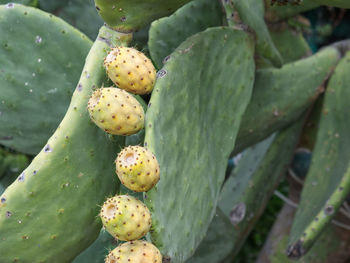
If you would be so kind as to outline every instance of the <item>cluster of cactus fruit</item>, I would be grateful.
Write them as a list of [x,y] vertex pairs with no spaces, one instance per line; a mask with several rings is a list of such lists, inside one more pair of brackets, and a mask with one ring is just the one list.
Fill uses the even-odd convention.
[[[349,0],[98,0],[89,3],[79,0],[54,1],[42,0],[20,0],[10,3],[0,0],[0,146],[0,174],[0,263],[66,262],[81,263],[162,263],[232,263],[275,191],[286,203],[259,257],[258,262],[289,262],[294,259],[309,263],[346,262],[343,251],[350,241],[337,233],[337,227],[349,228],[340,213],[350,216],[350,209],[345,200],[350,193],[350,143],[347,106],[349,97],[350,41],[346,40],[326,46],[313,54],[303,35],[303,29],[309,26],[298,14],[325,5],[341,8],[350,8]],[[289,199],[274,190],[285,175],[290,182]],[[87,24],[93,26],[85,32],[97,39],[93,42],[75,28],[48,12],[60,15],[83,30]],[[288,213],[294,216],[290,221],[283,219]],[[236,166],[228,169],[227,159]],[[304,159],[308,160],[307,166],[297,158]],[[282,224],[284,228],[282,235],[278,232]]]
[[[146,94],[151,92],[155,83],[156,71],[152,63],[144,54],[133,48],[119,46],[112,49],[105,58],[104,63],[108,76],[119,88],[114,87],[95,89],[88,102],[88,111],[93,122],[107,133],[115,135],[131,135],[136,133],[144,127],[144,112],[140,103],[128,91],[135,94]],[[137,241],[149,232],[152,223],[151,214],[146,205],[134,197],[126,195],[117,195],[106,200],[101,208],[100,215],[104,227],[116,240],[129,241],[117,247],[108,254],[105,261],[107,263],[138,262],[161,263],[162,259],[160,252],[154,245],[145,241]],[[136,192],[147,192],[159,181],[160,168],[156,158],[149,150],[140,146],[130,146],[123,149],[118,155],[115,161],[117,175],[121,183],[129,189]]]

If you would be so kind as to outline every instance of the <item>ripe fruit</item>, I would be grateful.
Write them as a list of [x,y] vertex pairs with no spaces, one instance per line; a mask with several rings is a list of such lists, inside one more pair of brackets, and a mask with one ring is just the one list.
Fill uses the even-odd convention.
[[132,95],[125,91],[114,87],[110,87],[108,88],[101,88],[94,91],[88,103],[88,110],[91,118],[96,125],[108,133],[116,135],[128,135],[136,133],[144,127],[144,112],[141,105]]
[[157,247],[150,243],[145,241],[138,240],[124,243],[113,250],[109,253],[105,260],[105,263],[127,263],[131,262],[136,263],[162,263],[162,257],[160,252]]
[[139,192],[145,192],[151,189],[159,180],[159,176],[160,170],[158,162],[154,155],[150,151],[143,147],[139,146],[130,146],[123,149],[119,154],[115,161],[116,165],[116,172],[121,182],[128,188],[134,191]]
[[133,48],[125,47],[116,47],[110,51],[104,61],[104,65],[107,71],[109,78],[120,88],[135,94],[144,94],[149,93],[152,91],[156,78],[156,71],[150,59],[149,59],[141,52]]
[[146,234],[150,230],[151,224],[151,216],[150,212],[145,204],[138,200],[134,197],[126,195],[119,195],[106,200],[103,205],[100,212],[100,216],[103,224],[106,230],[114,237],[120,240],[127,241],[136,240],[140,238]]

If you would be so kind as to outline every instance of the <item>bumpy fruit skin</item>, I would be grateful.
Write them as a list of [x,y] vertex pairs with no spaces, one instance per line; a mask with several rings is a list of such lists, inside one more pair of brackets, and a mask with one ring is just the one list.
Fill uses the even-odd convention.
[[129,241],[136,240],[142,237],[150,230],[151,224],[151,215],[146,205],[134,197],[126,195],[117,195],[117,196],[107,199],[103,205],[100,212],[100,216],[103,224],[106,230],[115,238],[124,241]]
[[124,243],[113,250],[109,253],[105,260],[105,263],[129,263],[131,262],[136,263],[162,263],[162,257],[160,251],[154,245],[150,243],[145,241],[138,240]]
[[88,103],[88,110],[91,118],[96,125],[108,133],[115,135],[128,135],[135,134],[144,127],[144,112],[141,105],[132,95],[125,91],[114,87],[110,87],[108,88],[101,88],[94,91]]
[[150,59],[146,57],[143,53],[133,48],[125,47],[116,47],[109,52],[104,61],[104,65],[107,71],[109,78],[120,88],[135,94],[146,94],[151,92],[153,88],[156,78],[156,71]]
[[116,172],[122,184],[123,184],[128,188],[136,192],[145,192],[149,190],[159,181],[160,175],[160,170],[158,162],[155,156],[150,151],[143,147],[139,146],[130,146],[123,149],[119,154],[115,161],[116,165]]

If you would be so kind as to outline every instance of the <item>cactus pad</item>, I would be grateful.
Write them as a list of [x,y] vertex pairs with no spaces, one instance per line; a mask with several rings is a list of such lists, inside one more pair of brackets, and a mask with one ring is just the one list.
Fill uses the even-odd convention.
[[[291,160],[305,119],[303,118],[285,129],[281,130],[274,138],[272,144],[267,148],[266,154],[260,155],[261,153],[254,153],[254,147],[250,148],[242,158],[233,174],[225,184],[221,194],[222,199],[219,203],[220,208],[230,219],[235,229],[235,234],[232,238],[235,242],[233,254],[237,253],[263,212],[276,187],[277,187]],[[271,137],[259,145],[259,151],[263,151],[269,143]]]
[[202,31],[209,27],[219,26],[222,25],[222,10],[219,1],[205,0],[194,0],[183,6],[170,16],[154,21],[151,25],[149,32],[149,38],[148,45],[151,57],[158,69],[161,68],[166,57],[172,53],[186,38],[194,34]]
[[61,1],[53,0],[39,0],[40,8],[45,11],[52,13],[60,17],[87,35],[90,39],[95,39],[98,33],[99,28],[103,25],[103,21],[96,11],[94,4],[94,0],[59,0]]
[[273,68],[257,70],[252,98],[243,117],[237,139],[235,149],[233,154],[239,153],[248,146],[253,145],[267,137],[277,130],[286,127],[291,123],[297,120],[324,90],[323,85],[339,60],[340,56],[339,52],[333,47],[329,47],[322,50],[310,57],[291,63],[286,64],[280,69]]
[[139,192],[145,192],[151,189],[159,180],[160,167],[156,158],[150,151],[140,146],[130,146],[123,149],[119,154],[116,160],[116,172],[122,184],[123,184],[128,188],[134,191]]
[[311,50],[308,44],[303,36],[303,32],[301,30],[295,29],[290,26],[284,22],[274,26],[270,28],[270,34],[273,41],[281,55],[283,59],[284,64],[290,63],[309,56],[312,54]]
[[120,32],[129,32],[136,31],[140,29],[159,17],[165,16],[173,12],[178,8],[191,0],[170,0],[172,1],[157,0],[95,0],[95,5],[97,10],[99,14],[108,25],[113,28]]
[[20,263],[31,262],[70,262],[96,239],[101,228],[101,223],[97,216],[99,211],[98,205],[102,203],[106,196],[113,194],[118,190],[118,181],[115,177],[113,166],[114,157],[123,145],[123,137],[116,137],[115,144],[111,143],[106,134],[91,123],[86,107],[89,96],[93,87],[101,86],[106,79],[103,63],[103,58],[110,48],[105,39],[112,43],[121,45],[121,41],[126,41],[131,38],[102,26],[99,36],[88,55],[78,86],[73,95],[70,106],[63,120],[40,153],[34,158],[32,162],[6,190],[1,196],[0,211],[0,230],[1,234],[0,251],[0,262],[5,263],[16,262]]
[[162,256],[157,248],[151,243],[144,241],[138,240],[136,241],[132,241],[124,243],[116,248],[110,252],[105,260],[105,263],[127,263],[131,262],[138,263],[162,263]]
[[[84,60],[92,44],[90,40],[84,35],[59,18],[34,8],[11,3],[0,7],[0,62],[0,144],[24,153],[37,154],[55,130],[67,109],[73,92],[80,75]],[[46,25],[45,27],[37,25]]]
[[[235,8],[238,12],[240,17],[243,22],[254,30],[256,34],[257,38],[257,42],[256,49],[258,54],[270,60],[274,66],[281,66],[283,61],[271,38],[266,24],[264,20],[264,4],[262,0],[230,0]],[[254,6],[254,8],[251,7]]]
[[151,238],[164,256],[170,257],[173,263],[184,262],[194,251],[204,236],[214,214],[220,188],[225,176],[228,156],[235,143],[235,131],[237,132],[242,114],[249,100],[254,79],[253,42],[249,35],[243,31],[230,28],[211,28],[187,39],[171,54],[169,59],[161,70],[152,94],[146,116],[146,126],[145,146],[153,152],[157,158],[160,165],[161,181],[145,195],[145,201],[152,213],[153,224],[151,234]]
[[111,88],[102,88],[94,91],[88,103],[88,108],[92,121],[99,127],[108,133],[116,135],[126,135],[135,134],[144,127],[144,112],[141,105],[132,95],[125,91],[117,88],[109,87]]
[[350,151],[348,145],[350,145],[349,128],[348,121],[350,118],[350,112],[347,110],[350,93],[349,85],[350,81],[349,70],[350,51],[349,51],[337,66],[328,84],[324,100],[317,137],[312,156],[311,165],[305,180],[300,202],[292,228],[290,236],[290,241],[289,256],[297,258],[302,256],[313,244],[325,227],[330,221],[350,191]]
[[150,59],[146,57],[143,53],[133,48],[123,47],[116,47],[110,51],[105,59],[104,64],[106,68],[109,78],[120,88],[135,94],[144,94],[152,92],[156,77],[156,71]]
[[186,263],[198,263],[219,262],[221,263],[234,247],[234,242],[231,238],[235,235],[235,231],[228,217],[223,213],[219,207],[217,207],[216,213],[209,227],[205,237],[202,241],[192,257],[187,260]]
[[149,230],[151,226],[151,215],[146,205],[134,197],[126,195],[119,195],[107,199],[103,205],[100,212],[100,216],[103,224],[106,229],[111,235],[119,240],[126,241],[136,240],[144,236]]

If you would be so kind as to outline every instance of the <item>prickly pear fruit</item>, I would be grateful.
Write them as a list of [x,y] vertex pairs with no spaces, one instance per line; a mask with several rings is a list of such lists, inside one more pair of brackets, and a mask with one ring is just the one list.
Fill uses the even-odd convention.
[[146,234],[150,230],[151,224],[151,215],[146,205],[134,197],[126,195],[117,195],[117,196],[107,199],[104,203],[101,209],[100,214],[101,219],[104,226],[107,231],[115,238],[123,241],[127,241],[136,240],[140,238]]
[[96,125],[108,133],[116,135],[128,135],[136,133],[144,127],[144,112],[141,105],[132,95],[125,91],[114,87],[110,87],[108,88],[101,88],[94,91],[88,103],[88,110],[91,118]]
[[138,263],[162,263],[162,257],[160,251],[154,245],[150,243],[145,241],[138,240],[136,241],[132,241],[124,243],[113,250],[109,253],[105,260],[105,263],[127,263],[131,262]]
[[156,78],[156,71],[150,59],[146,57],[143,53],[133,48],[123,47],[116,47],[109,52],[104,61],[104,65],[107,71],[109,78],[120,88],[135,94],[144,94],[149,93],[152,91]]
[[124,184],[128,188],[136,192],[145,192],[151,189],[159,180],[160,176],[159,177],[160,170],[158,162],[155,156],[150,151],[143,147],[139,146],[130,146],[123,149],[119,154],[115,161],[116,165],[116,172],[122,184]]

